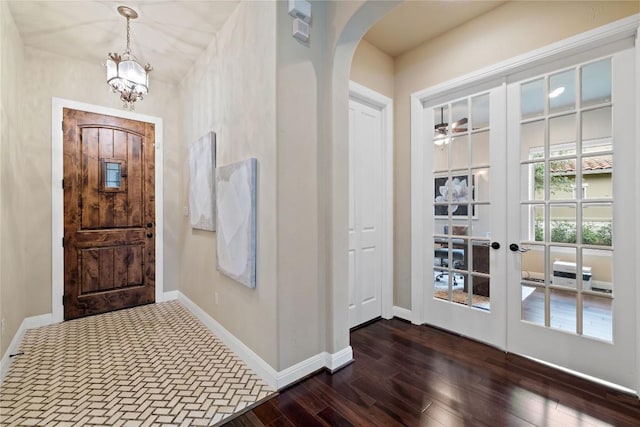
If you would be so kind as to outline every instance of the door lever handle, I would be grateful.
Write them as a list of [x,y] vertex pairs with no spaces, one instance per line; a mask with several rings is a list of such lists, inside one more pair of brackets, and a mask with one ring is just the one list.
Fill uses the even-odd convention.
[[520,248],[517,243],[513,243],[509,245],[509,249],[514,252],[525,253],[529,251],[530,251],[530,249],[524,248]]
[[[479,246],[490,247],[496,250],[499,249],[500,249],[501,246],[499,242],[483,242],[478,244]],[[475,242],[474,245],[476,245]]]

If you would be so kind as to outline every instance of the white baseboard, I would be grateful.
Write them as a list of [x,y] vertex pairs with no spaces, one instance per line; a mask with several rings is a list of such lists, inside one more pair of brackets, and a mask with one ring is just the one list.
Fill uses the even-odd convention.
[[328,369],[330,372],[334,372],[340,368],[353,361],[353,349],[349,346],[333,354],[327,352],[323,352],[302,361],[284,370],[277,373],[277,379],[278,389],[281,389],[307,376],[324,368]]
[[339,369],[353,361],[353,349],[349,346],[337,352],[332,354],[325,352],[326,357],[325,366],[329,371],[334,372]]
[[325,367],[326,359],[325,353],[321,353],[313,356],[277,373],[276,378],[277,388],[280,389],[297,381]]
[[0,383],[2,382],[11,365],[12,359],[9,355],[17,353],[21,343],[27,330],[52,324],[52,313],[42,315],[29,317],[24,319],[15,334],[8,348],[0,361]]
[[412,321],[412,314],[411,310],[396,306],[393,307],[393,312],[394,316],[407,321]]
[[261,378],[270,386],[277,390],[281,389],[321,369],[326,368],[332,372],[350,362],[354,357],[350,346],[335,353],[322,352],[281,371],[277,371],[241,341],[186,296],[178,291],[170,291],[177,293],[177,299],[193,314],[200,320]]
[[53,324],[52,315],[51,313],[42,315],[34,316],[24,319],[25,327],[26,330],[36,328]]
[[162,302],[170,301],[179,299],[179,291],[175,290],[173,291],[167,291],[163,293],[163,298]]

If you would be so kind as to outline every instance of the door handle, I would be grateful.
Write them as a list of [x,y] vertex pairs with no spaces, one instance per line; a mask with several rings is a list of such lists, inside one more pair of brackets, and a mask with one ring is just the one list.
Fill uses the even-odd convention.
[[150,232],[146,234],[147,239],[148,238],[152,238],[153,237],[153,233]]
[[151,228],[153,227],[153,223],[149,222],[148,224],[147,222],[147,228]]
[[[483,242],[478,244],[479,246],[490,247],[497,250],[498,248],[499,250],[501,246],[499,242],[490,242],[492,243],[487,242]],[[473,244],[476,245],[476,243]]]
[[509,245],[509,249],[514,252],[524,253],[530,251],[530,249],[522,248],[521,248],[517,245],[519,244],[513,243]]

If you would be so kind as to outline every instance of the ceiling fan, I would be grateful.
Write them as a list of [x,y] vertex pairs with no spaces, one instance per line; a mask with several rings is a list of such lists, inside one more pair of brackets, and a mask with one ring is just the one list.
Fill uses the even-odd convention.
[[[468,123],[468,118],[465,117],[451,124],[451,133],[459,133],[467,131],[467,127],[461,127]],[[437,124],[433,127],[438,135],[446,135],[448,130],[448,123],[445,123],[443,115],[444,107],[441,107],[441,122]]]

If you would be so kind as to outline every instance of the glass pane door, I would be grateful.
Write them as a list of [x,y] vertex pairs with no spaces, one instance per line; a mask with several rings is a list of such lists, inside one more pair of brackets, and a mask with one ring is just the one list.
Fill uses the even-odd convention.
[[611,76],[611,58],[600,60],[537,78],[520,85],[520,167],[521,201],[520,244],[529,251],[523,253],[521,267],[522,320],[546,327],[612,342],[613,279],[612,274],[613,247],[612,242],[613,204],[612,185],[614,165],[613,160]]
[[495,250],[491,244],[501,235],[505,222],[499,223],[500,214],[504,212],[504,188],[505,142],[499,115],[505,99],[504,88],[500,87],[425,108],[427,150],[431,155],[431,171],[429,189],[433,191],[428,207],[433,250],[426,250],[432,266],[426,278],[428,289],[424,296],[427,322],[500,346],[504,345],[505,312],[504,301],[504,275],[502,281],[496,280],[496,275],[505,270],[492,268],[505,251],[496,240]]
[[622,185],[631,165],[624,157],[633,156],[631,138],[633,125],[624,121],[624,108],[632,109],[633,98],[625,95],[624,82],[631,75],[621,64],[630,59],[623,53],[540,75],[530,80],[509,85],[509,101],[513,104],[509,118],[510,218],[517,218],[510,226],[511,241],[516,245],[512,254],[517,265],[510,277],[508,345],[514,351],[621,384],[622,375],[602,360],[622,360],[634,334],[622,333],[623,327],[614,323],[633,313],[625,300],[635,295],[635,286],[623,280],[629,268],[618,259],[620,248],[627,244],[620,239],[620,232],[633,223],[633,215],[616,196]]

